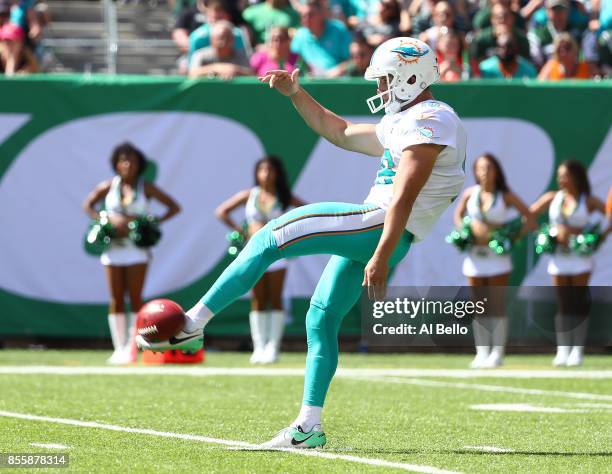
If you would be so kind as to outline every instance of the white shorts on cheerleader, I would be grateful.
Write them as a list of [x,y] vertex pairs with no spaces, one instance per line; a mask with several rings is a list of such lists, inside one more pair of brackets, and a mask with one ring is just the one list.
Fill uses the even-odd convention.
[[128,239],[123,239],[118,242],[111,243],[109,249],[102,254],[100,258],[102,265],[107,266],[129,266],[139,264],[148,263],[151,258],[150,250],[137,247]]
[[464,260],[462,270],[463,274],[467,277],[491,277],[512,272],[512,263],[509,255],[498,255],[492,249],[487,246],[473,246],[468,251],[467,255]]
[[555,251],[555,252],[550,258],[547,269],[549,275],[577,275],[589,272],[590,273],[593,269],[593,260],[591,256],[581,256],[568,252],[562,248]]

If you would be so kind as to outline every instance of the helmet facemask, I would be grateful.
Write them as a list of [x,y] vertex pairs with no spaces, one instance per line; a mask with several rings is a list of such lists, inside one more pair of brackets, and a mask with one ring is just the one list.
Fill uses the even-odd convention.
[[[377,89],[378,93],[366,100],[368,107],[373,114],[379,111],[383,108],[385,108],[385,112],[389,114],[398,112],[401,105],[396,98],[394,90],[397,83],[397,76],[388,72],[378,76],[367,79],[377,81]],[[385,78],[387,86],[386,90],[380,92],[380,83],[382,78]]]

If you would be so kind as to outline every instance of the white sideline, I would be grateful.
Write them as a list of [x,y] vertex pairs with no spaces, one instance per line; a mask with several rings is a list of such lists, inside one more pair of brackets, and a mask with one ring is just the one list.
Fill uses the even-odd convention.
[[552,390],[537,389],[492,385],[451,382],[437,381],[418,379],[383,377],[354,377],[354,380],[367,380],[390,383],[406,384],[424,386],[446,388],[456,388],[495,392],[500,392],[533,395],[559,397],[604,401],[612,401],[612,395],[608,395],[583,392],[572,392]]
[[[304,368],[247,368],[152,366],[148,367],[136,366],[117,367],[97,366],[66,366],[34,365],[30,366],[0,365],[0,375],[44,375],[48,374],[55,375],[176,375],[201,377],[206,376],[304,376]],[[558,379],[612,379],[612,370],[539,370],[517,369],[482,370],[447,369],[420,369],[416,368],[396,369],[374,368],[370,369],[350,368],[339,368],[336,373],[336,377],[377,377],[381,376],[390,377],[418,377],[473,378],[509,378],[530,379],[535,378]]]
[[483,404],[471,405],[470,408],[474,410],[491,411],[530,413],[551,413],[555,414],[568,413],[587,413],[590,411],[586,409],[572,409],[553,407],[537,406],[525,403],[495,403],[493,404]]
[[[140,434],[202,442],[221,445],[233,448],[242,448],[254,450],[262,450],[261,446],[245,442],[221,439],[197,435],[159,431],[150,429],[123,427],[123,426],[87,421],[41,416],[0,410],[0,417],[14,418],[32,421],[38,421],[90,428],[103,429],[113,431]],[[363,464],[400,469],[408,471],[430,474],[461,474],[456,472],[443,470],[430,466],[393,462],[380,459],[366,458],[348,455],[335,454],[316,450],[281,448],[273,449],[265,448],[266,451],[275,450],[300,455],[353,462]]]

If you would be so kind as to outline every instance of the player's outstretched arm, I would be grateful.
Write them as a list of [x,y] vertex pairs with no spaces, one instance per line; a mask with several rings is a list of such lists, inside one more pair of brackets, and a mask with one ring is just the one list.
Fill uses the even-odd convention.
[[268,83],[270,88],[274,88],[280,93],[290,98],[296,109],[311,129],[332,143],[342,148],[374,156],[380,156],[384,151],[376,135],[374,124],[352,124],[321,105],[306,92],[299,84],[299,69],[291,73],[281,70],[271,70],[258,79],[262,82]]

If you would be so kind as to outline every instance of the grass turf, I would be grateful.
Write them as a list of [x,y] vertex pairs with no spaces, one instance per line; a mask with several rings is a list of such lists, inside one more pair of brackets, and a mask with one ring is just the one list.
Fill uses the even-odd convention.
[[[607,396],[600,401],[549,395],[482,391],[463,387],[433,387],[374,380],[335,378],[327,400],[324,419],[328,442],[324,452],[421,465],[462,472],[610,472],[612,459],[612,379],[456,379],[436,377],[421,380],[539,389],[560,392],[585,392]],[[0,375],[0,410],[199,435],[253,443],[263,442],[291,421],[299,409],[303,379],[298,376],[228,376],[201,377],[140,375]],[[69,446],[71,472],[178,472],[194,470],[208,472],[400,472],[393,468],[370,466],[346,461],[304,457],[289,453],[245,451],[200,442],[0,417],[0,452],[45,452],[29,443],[59,443]],[[341,354],[341,367],[465,368],[470,356],[426,355],[375,355]],[[109,353],[93,351],[6,351],[0,351],[0,365],[32,365],[91,366],[102,365]],[[476,411],[471,404],[522,403],[543,407],[585,411],[580,413],[548,413]],[[248,354],[209,353],[206,367],[247,367]],[[550,356],[509,356],[505,367],[527,369],[550,369]],[[612,368],[611,356],[590,356],[583,370]],[[491,446],[513,449],[512,453],[497,454],[474,452],[464,446]],[[304,354],[285,354],[281,367],[303,367]]]

